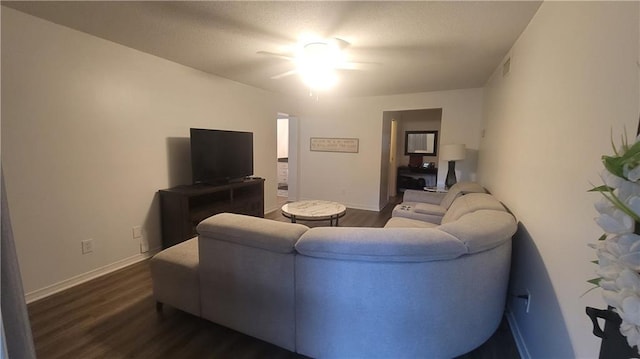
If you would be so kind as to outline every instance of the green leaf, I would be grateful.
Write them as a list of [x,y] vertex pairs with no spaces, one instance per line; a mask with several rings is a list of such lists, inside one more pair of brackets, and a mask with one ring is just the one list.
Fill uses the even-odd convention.
[[599,286],[599,284],[602,279],[601,277],[597,277],[599,278],[595,278],[587,281],[588,283],[593,284],[597,286]]
[[602,156],[602,160],[605,167],[609,172],[621,178],[624,178],[623,171],[623,161],[621,157]]
[[605,234],[604,234],[598,238],[598,241],[601,241],[606,240],[607,236],[606,232]]
[[601,185],[588,190],[588,192],[611,192],[615,189],[613,188],[605,185]]
[[622,150],[625,151],[629,150],[628,149],[628,141],[626,133],[626,128],[621,135]]
[[599,286],[594,286],[596,287],[593,287],[588,290],[581,295],[579,296],[582,297],[592,291],[599,288]]
[[591,263],[595,264],[599,264],[599,261],[597,260],[593,260],[595,261],[591,261]]
[[637,142],[626,151],[620,158],[620,163],[623,167],[623,169],[625,165],[628,169],[633,169],[640,164],[640,142]]
[[628,155],[631,156],[637,154],[639,151],[640,153],[640,142],[636,142],[627,150],[623,156],[624,157]]
[[595,285],[595,286],[591,288],[582,294],[580,297],[582,297],[593,290],[599,288],[599,284],[602,279],[602,278],[598,277],[600,278],[596,278],[586,281],[589,283]]

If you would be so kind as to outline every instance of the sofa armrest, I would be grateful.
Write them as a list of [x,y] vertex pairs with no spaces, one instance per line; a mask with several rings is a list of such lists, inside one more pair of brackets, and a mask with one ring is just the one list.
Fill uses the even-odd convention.
[[435,192],[431,192],[419,190],[405,190],[403,197],[403,202],[418,202],[439,205],[442,201],[446,194],[446,193]]
[[295,246],[299,254],[312,257],[346,260],[390,262],[419,262],[457,258],[467,252],[466,246],[452,235],[432,228],[373,228],[320,227],[310,229],[300,239]]
[[289,253],[294,250],[294,246],[302,234],[306,232],[309,228],[303,225],[281,222],[255,217],[237,214],[225,213],[221,213],[208,218],[198,224],[197,229],[200,242],[212,239],[219,240],[267,250],[280,253]]

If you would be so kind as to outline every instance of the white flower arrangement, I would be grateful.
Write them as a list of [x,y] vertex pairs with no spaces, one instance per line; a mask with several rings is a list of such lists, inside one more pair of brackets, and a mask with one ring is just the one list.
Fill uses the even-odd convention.
[[604,185],[593,188],[592,192],[599,192],[604,196],[594,205],[599,214],[595,220],[605,233],[599,239],[597,243],[590,246],[596,250],[598,268],[596,272],[600,277],[588,281],[603,289],[603,298],[608,305],[614,308],[622,320],[620,331],[626,338],[630,347],[636,346],[640,349],[640,206],[640,135],[631,147],[627,139],[623,138],[620,150],[613,145],[615,156],[602,156],[605,169],[602,174]]

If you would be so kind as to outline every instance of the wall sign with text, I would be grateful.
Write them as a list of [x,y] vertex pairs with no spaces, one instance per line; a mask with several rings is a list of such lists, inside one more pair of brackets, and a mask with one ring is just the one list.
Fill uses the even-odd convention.
[[310,151],[335,152],[358,153],[359,149],[359,139],[355,138],[325,138],[312,137],[310,140]]

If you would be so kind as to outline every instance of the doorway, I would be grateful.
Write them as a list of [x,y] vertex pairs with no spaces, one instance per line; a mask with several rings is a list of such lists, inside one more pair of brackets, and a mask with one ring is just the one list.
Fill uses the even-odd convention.
[[287,202],[297,200],[298,187],[297,183],[298,179],[298,122],[297,118],[280,112],[277,117],[277,198],[277,203],[281,205]]
[[289,118],[277,118],[277,189],[278,205],[282,204],[288,201],[288,174],[289,170],[288,166],[289,158]]
[[[380,200],[379,205],[381,209],[395,196],[401,196],[405,188],[399,183],[398,170],[416,165],[410,162],[411,157],[405,153],[405,133],[413,131],[431,131],[441,135],[442,108],[427,109],[383,111],[382,150],[380,181]],[[430,167],[437,166],[438,162],[437,149],[435,155],[428,155],[420,156],[419,161],[422,168],[426,163]],[[434,182],[427,185],[432,186],[437,186],[437,179],[431,178]]]

